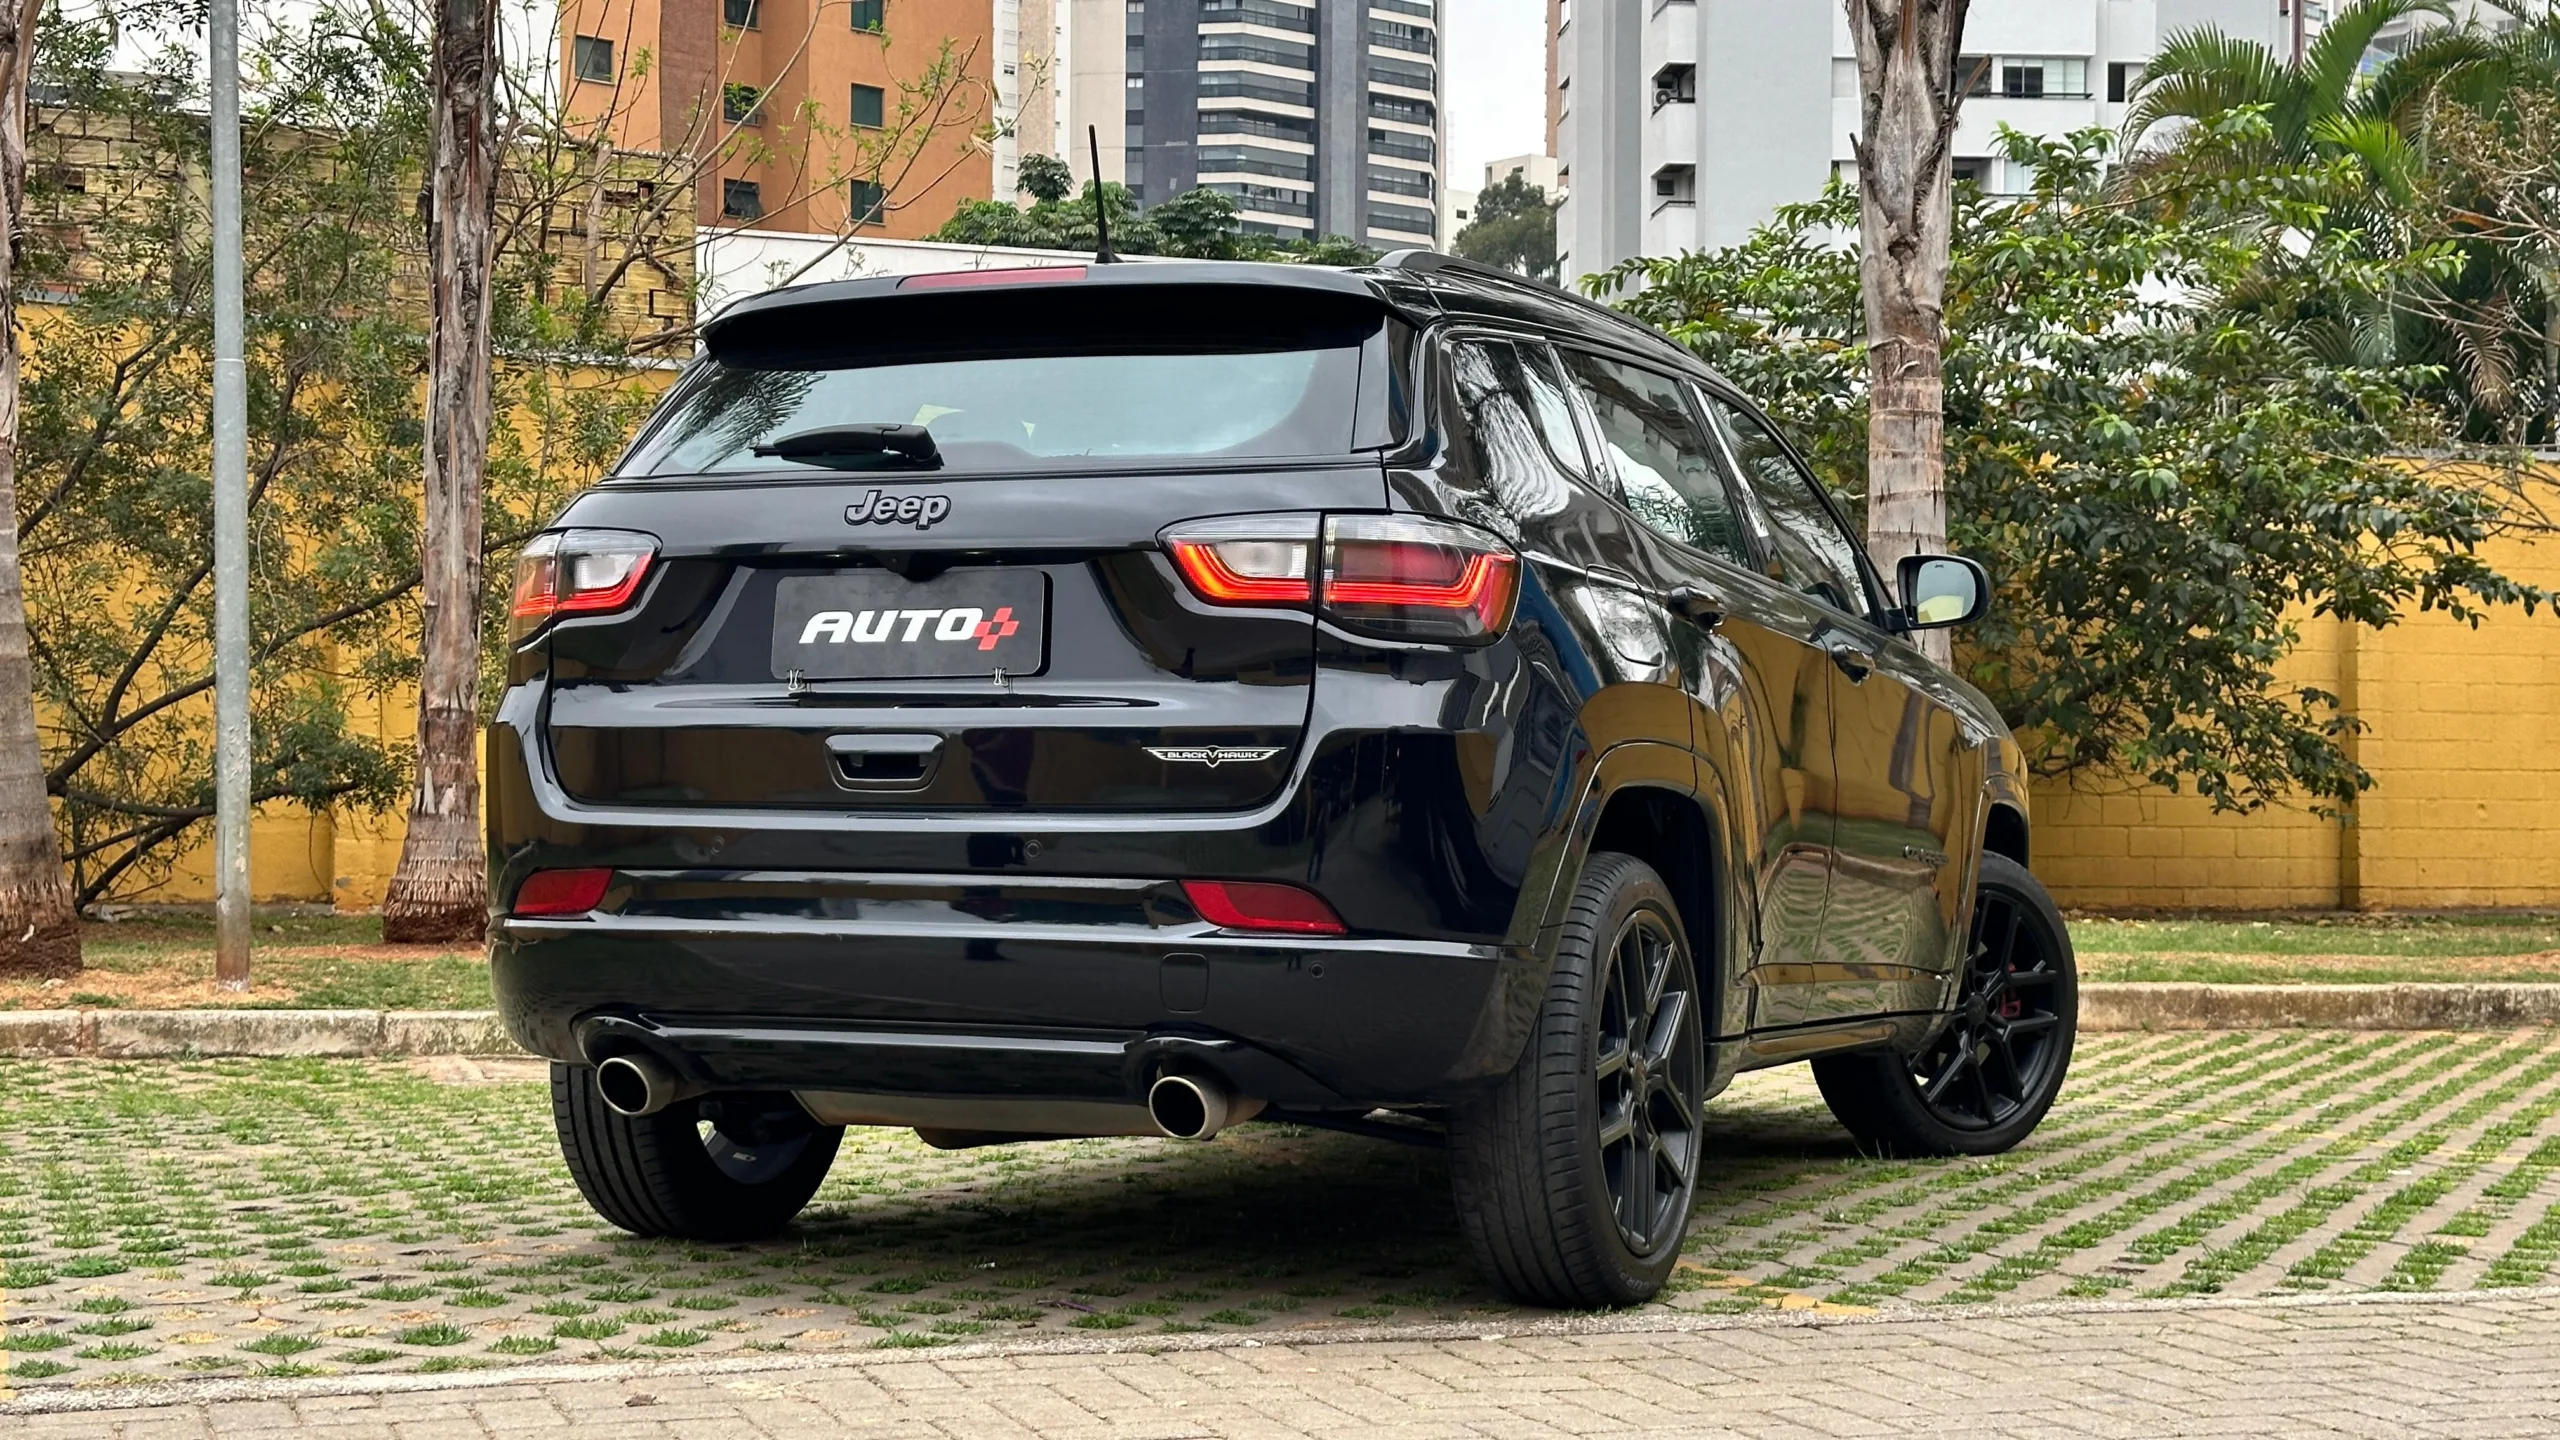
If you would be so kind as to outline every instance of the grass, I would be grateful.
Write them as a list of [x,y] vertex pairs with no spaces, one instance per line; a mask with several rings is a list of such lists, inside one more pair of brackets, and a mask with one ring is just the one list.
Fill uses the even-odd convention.
[[2478,913],[2443,915],[2326,914],[2258,919],[2204,918],[2124,919],[2078,915],[2070,922],[2083,978],[2102,981],[2238,983],[2387,983],[2421,981],[2560,982],[2560,916],[2544,913]]
[[213,925],[210,915],[155,912],[118,921],[83,924],[84,973],[69,981],[0,981],[0,1009],[137,1008],[487,1009],[492,1004],[486,961],[477,949],[383,945],[378,916],[262,912],[257,918],[252,963],[254,989],[242,996],[212,990]]

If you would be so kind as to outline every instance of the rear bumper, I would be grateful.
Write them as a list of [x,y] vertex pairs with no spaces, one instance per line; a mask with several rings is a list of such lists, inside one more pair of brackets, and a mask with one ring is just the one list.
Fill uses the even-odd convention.
[[576,920],[501,919],[493,930],[493,978],[501,1016],[519,1044],[557,1061],[590,1061],[624,1048],[649,1049],[709,1085],[969,1099],[1140,1102],[1148,1082],[1167,1067],[1216,1073],[1239,1093],[1294,1108],[1440,1103],[1460,1098],[1507,1072],[1518,1054],[1517,997],[1543,974],[1532,957],[1500,946],[1406,940],[1275,941],[1226,935],[1199,924],[952,923],[948,910],[922,920],[797,915],[715,919],[607,914]]

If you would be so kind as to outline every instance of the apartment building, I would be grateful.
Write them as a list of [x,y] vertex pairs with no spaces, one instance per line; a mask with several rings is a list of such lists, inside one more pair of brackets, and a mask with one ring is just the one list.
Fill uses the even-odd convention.
[[1103,177],[1126,184],[1143,204],[1157,204],[1196,186],[1233,196],[1249,231],[1287,238],[1342,234],[1384,248],[1440,243],[1443,164],[1438,0],[1061,0],[1064,9],[1066,148],[1078,180],[1089,178],[1088,125],[1098,138]]
[[[1819,0],[1549,0],[1549,134],[1566,200],[1559,213],[1558,242],[1567,278],[1606,268],[1628,257],[1735,245],[1779,205],[1815,196],[1834,169],[1855,173],[1851,139],[1860,121],[1859,77],[1843,6]],[[1973,0],[1965,37],[1971,90],[1954,145],[1956,173],[1994,191],[2023,188],[2027,181],[1998,156],[1993,136],[2001,125],[2043,137],[2121,125],[2127,95],[2164,36],[2208,23],[2288,55],[2299,18],[2305,36],[2317,34],[2329,7],[2320,0]]]
[[601,125],[621,148],[697,156],[698,224],[776,231],[919,238],[939,228],[963,200],[1013,196],[1019,157],[1030,150],[1056,154],[1061,140],[1059,38],[1064,0],[560,0],[556,29],[561,90],[572,118]]

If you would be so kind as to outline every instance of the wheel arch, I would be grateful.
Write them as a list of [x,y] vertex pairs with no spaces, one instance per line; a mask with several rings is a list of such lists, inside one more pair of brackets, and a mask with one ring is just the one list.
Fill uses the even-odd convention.
[[1986,806],[1983,828],[1982,847],[1984,851],[2006,857],[2023,866],[2030,864],[2030,830],[2025,808],[2010,797],[1995,795]]

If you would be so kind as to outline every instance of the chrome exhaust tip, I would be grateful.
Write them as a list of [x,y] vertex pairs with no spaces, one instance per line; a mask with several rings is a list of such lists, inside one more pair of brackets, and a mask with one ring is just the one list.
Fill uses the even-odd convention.
[[596,1089],[607,1106],[619,1114],[632,1117],[650,1116],[681,1100],[701,1095],[706,1087],[678,1076],[664,1063],[646,1052],[611,1056],[596,1065]]
[[1264,1108],[1263,1100],[1236,1097],[1214,1078],[1184,1074],[1167,1074],[1154,1081],[1147,1094],[1148,1113],[1160,1131],[1169,1138],[1208,1141],[1226,1127],[1249,1120]]

